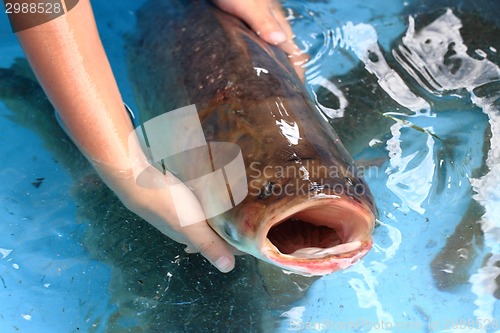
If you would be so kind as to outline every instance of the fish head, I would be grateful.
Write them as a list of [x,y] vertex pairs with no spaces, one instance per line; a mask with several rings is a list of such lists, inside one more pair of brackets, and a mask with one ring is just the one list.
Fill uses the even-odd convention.
[[334,172],[332,163],[328,169],[326,164],[313,161],[293,161],[271,167],[267,165],[259,169],[247,168],[248,187],[249,191],[248,196],[241,203],[225,213],[208,220],[212,227],[227,241],[238,249],[291,272],[303,275],[324,275],[349,267],[366,254],[372,247],[372,234],[377,214],[373,199],[368,187],[355,168],[335,168]]

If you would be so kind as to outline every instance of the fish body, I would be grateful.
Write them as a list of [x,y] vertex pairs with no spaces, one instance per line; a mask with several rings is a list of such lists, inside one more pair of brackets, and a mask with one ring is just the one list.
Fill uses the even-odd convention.
[[[221,214],[209,218],[208,223],[221,237],[240,250],[290,271],[305,275],[324,275],[350,266],[368,252],[372,245],[372,233],[377,213],[371,193],[332,127],[318,115],[303,84],[281,50],[264,42],[241,21],[219,10],[206,1],[150,1],[138,12],[137,33],[130,45],[129,70],[142,120],[146,122],[168,111],[195,104],[206,141],[236,144],[240,148],[245,167],[247,194],[238,204]],[[183,168],[188,178],[196,163]]]

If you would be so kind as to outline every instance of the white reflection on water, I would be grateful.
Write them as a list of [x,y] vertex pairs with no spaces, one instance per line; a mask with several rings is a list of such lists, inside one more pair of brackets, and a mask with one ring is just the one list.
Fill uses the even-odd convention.
[[409,18],[409,26],[400,46],[392,51],[396,59],[414,79],[418,82],[420,86],[438,95],[442,92],[463,88],[469,91],[483,84],[500,79],[500,67],[485,59],[478,60],[471,57],[467,54],[467,48],[460,33],[462,26],[461,20],[453,14],[453,10],[449,9],[445,13],[433,22],[420,30],[415,32],[415,24],[413,16]]
[[[325,42],[325,46],[331,45],[332,49],[339,48],[352,51],[360,61],[364,63],[367,71],[375,75],[381,88],[396,102],[414,112],[428,112],[430,106],[426,100],[419,96],[415,95],[397,72],[389,66],[378,43],[378,38],[377,33],[374,27],[368,24],[362,23],[356,25],[349,21],[344,26],[329,30],[324,34]],[[309,68],[307,72],[309,84],[315,85],[319,84],[331,91],[336,95],[339,96],[337,88],[330,88],[333,84],[320,75],[321,67],[313,65],[322,58],[322,53],[319,51],[307,66]],[[340,99],[341,104],[344,109],[347,105],[345,100]],[[324,111],[329,109],[326,107],[322,107]]]
[[[349,273],[356,273],[361,277],[354,277],[349,279],[349,284],[353,289],[356,294],[359,307],[364,309],[375,308],[376,318],[376,323],[395,323],[394,317],[391,313],[387,311],[383,303],[379,300],[376,289],[377,286],[380,282],[378,278],[388,267],[384,262],[393,258],[397,252],[402,240],[402,236],[400,230],[391,225],[379,221],[379,228],[385,228],[387,236],[391,243],[385,248],[379,244],[375,244],[373,250],[377,252],[382,253],[380,261],[363,261],[353,266],[349,269]],[[390,330],[377,330],[377,332],[390,332]],[[370,326],[367,322],[365,326]]]
[[477,296],[475,303],[478,308],[474,311],[474,315],[478,318],[494,318],[495,305],[497,301],[493,294],[497,288],[500,288],[496,283],[497,276],[500,276],[500,115],[498,107],[492,104],[500,95],[500,92],[492,98],[481,98],[473,95],[473,101],[478,105],[483,107],[483,111],[489,116],[491,129],[490,150],[486,162],[490,172],[478,179],[471,179],[471,183],[476,194],[472,197],[481,204],[485,209],[485,213],[480,221],[482,229],[484,233],[485,243],[490,249],[492,255],[488,259],[483,267],[470,277],[469,281],[472,285],[472,290]]
[[[487,59],[473,59],[467,52],[467,48],[460,33],[462,26],[460,19],[453,14],[452,10],[448,9],[445,13],[433,22],[419,31],[415,31],[413,18],[409,18],[411,23],[400,47],[393,52],[397,60],[412,76],[420,85],[438,96],[448,91],[464,89],[472,94],[471,100],[489,116],[491,134],[490,148],[486,162],[489,170],[485,175],[478,179],[470,179],[472,187],[477,194],[472,197],[484,207],[485,213],[480,221],[485,240],[485,244],[489,249],[491,254],[484,266],[469,278],[472,285],[472,290],[477,296],[475,303],[478,307],[474,312],[475,318],[494,319],[493,311],[496,300],[493,294],[497,287],[495,279],[500,273],[500,236],[500,127],[499,122],[500,118],[498,104],[494,104],[500,97],[500,92],[496,91],[481,98],[474,93],[475,89],[500,80],[500,68],[495,64]],[[485,52],[476,52],[477,55]]]
[[[415,18],[410,17],[407,30],[398,46],[386,53],[378,40],[381,28],[380,21],[355,24],[349,21],[333,28],[323,26],[325,33],[309,34],[307,43],[309,50],[316,50],[307,66],[309,83],[315,91],[314,96],[319,105],[317,94],[319,85],[338,98],[338,110],[321,106],[325,115],[331,118],[348,117],[357,105],[352,98],[364,98],[350,93],[351,85],[342,82],[349,80],[344,67],[353,58],[357,58],[368,72],[373,74],[382,90],[403,108],[391,108],[380,111],[394,121],[383,141],[374,136],[370,142],[384,142],[388,160],[384,166],[387,176],[368,179],[375,193],[383,223],[376,231],[374,248],[368,256],[339,276],[322,278],[323,287],[313,286],[309,301],[310,306],[301,312],[301,319],[321,323],[325,317],[333,324],[356,323],[356,319],[367,319],[365,325],[357,325],[357,330],[365,332],[391,332],[369,325],[374,323],[403,321],[423,325],[420,331],[453,332],[453,328],[445,321],[475,318],[476,322],[492,319],[498,312],[498,302],[493,294],[499,291],[495,281],[500,274],[500,152],[499,67],[486,58],[487,52],[475,50],[476,57],[470,57],[460,32],[463,22],[448,9],[442,16],[419,29],[415,28]],[[429,273],[429,263],[463,216],[472,190],[477,193],[473,198],[482,205],[486,212],[480,221],[485,238],[485,250],[474,249],[480,256],[467,272],[471,285],[461,284],[449,293],[436,291],[433,284],[439,284]],[[471,177],[479,169],[482,159],[480,125],[473,121],[481,118],[471,117],[468,125],[459,121],[467,108],[469,118],[474,108],[468,99],[488,115],[491,133],[490,148],[486,162],[489,171],[477,179]],[[459,308],[445,309],[438,305],[455,296],[465,300]],[[356,315],[344,310],[354,292],[359,308]],[[498,86],[484,93],[474,91],[478,87],[494,83]],[[465,260],[471,256],[467,248],[461,247],[456,255]],[[331,63],[333,75],[326,75],[324,65],[326,61]],[[377,97],[367,84],[366,98]],[[450,275],[459,274],[458,268],[450,266]],[[497,52],[493,47],[483,46],[489,52]],[[483,328],[470,332],[493,332]],[[344,277],[352,291],[346,291]],[[430,319],[435,327],[426,326]],[[450,103],[452,97],[461,102]],[[383,182],[382,189],[376,187]],[[451,122],[455,116],[457,123]],[[439,123],[448,120],[449,124]],[[380,245],[389,243],[393,246]]]
[[[427,152],[423,157],[418,157],[422,153],[418,151],[410,153],[406,152],[404,157],[400,145],[401,128],[406,127],[400,122],[396,122],[391,128],[392,138],[387,141],[387,148],[390,158],[390,167],[385,170],[388,175],[387,187],[401,199],[403,205],[401,209],[411,209],[421,214],[425,213],[425,209],[422,205],[428,196],[433,185],[433,180],[436,166],[435,165],[434,139],[428,134],[426,142]],[[414,162],[418,159],[418,163]]]

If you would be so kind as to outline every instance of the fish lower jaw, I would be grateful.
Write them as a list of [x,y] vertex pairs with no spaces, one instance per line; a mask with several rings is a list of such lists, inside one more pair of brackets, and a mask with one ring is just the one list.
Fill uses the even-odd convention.
[[374,214],[367,208],[346,198],[338,199],[321,199],[309,201],[291,210],[286,211],[270,221],[266,229],[261,233],[260,252],[263,259],[292,272],[304,275],[325,275],[349,267],[366,254],[372,248],[372,233],[375,221]]
[[329,256],[335,255],[339,255],[357,250],[361,247],[361,242],[357,241],[345,244],[341,244],[333,247],[328,248],[312,247],[301,248],[290,254],[291,257],[298,258],[308,259],[321,258],[325,258]]
[[291,254],[283,254],[275,250],[270,247],[265,256],[264,260],[280,267],[289,272],[306,276],[317,276],[326,275],[341,270],[345,269],[351,266],[365,255],[372,248],[372,241],[367,242],[353,242],[326,249],[320,248],[306,248],[298,250]]

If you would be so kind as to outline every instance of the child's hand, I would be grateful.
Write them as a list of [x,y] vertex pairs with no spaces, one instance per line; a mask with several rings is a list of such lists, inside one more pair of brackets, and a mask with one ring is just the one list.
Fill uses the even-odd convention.
[[290,25],[284,15],[283,10],[278,0],[212,0],[213,3],[221,9],[229,13],[238,17],[247,23],[262,39],[271,44],[279,46],[282,49],[289,55],[290,61],[295,68],[302,80],[303,78],[303,70],[301,65],[306,62],[308,58],[306,54],[299,49],[293,40],[294,35]]
[[[138,184],[137,180],[129,171],[117,177],[118,173],[96,164],[96,169],[107,184],[117,195],[127,208],[148,222],[164,234],[179,243],[187,245],[186,252],[191,253],[201,252],[201,254],[222,272],[228,272],[234,268],[234,257],[232,247],[228,244],[213,231],[206,222],[202,207],[192,191],[171,173],[163,174],[151,165],[141,174],[142,180],[152,184],[159,184],[163,186],[146,186]],[[185,219],[197,222],[186,226],[181,225],[179,221],[180,213]],[[175,184],[175,194],[171,191],[169,186]],[[173,195],[177,196],[175,201],[173,201]],[[178,202],[182,203],[180,207]]]

